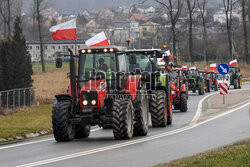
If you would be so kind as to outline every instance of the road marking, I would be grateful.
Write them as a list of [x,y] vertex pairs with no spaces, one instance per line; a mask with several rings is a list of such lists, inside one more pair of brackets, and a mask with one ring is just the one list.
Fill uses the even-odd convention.
[[[56,140],[53,138],[49,138],[47,139],[41,140],[30,142],[17,144],[9,145],[1,147],[0,146],[0,150],[12,148],[17,147],[28,145],[35,144],[43,142],[51,141],[52,140]],[[92,129],[91,132],[92,132],[102,129],[100,128],[94,128],[96,129]]]
[[[218,92],[215,92],[206,96],[201,100],[200,101],[198,105],[197,111],[193,119],[190,123],[190,125],[193,125],[197,123],[198,119],[199,119],[202,112],[202,104],[204,100],[214,95],[218,94]],[[250,90],[250,88],[246,88],[244,89],[234,90],[230,90],[229,93],[231,92],[238,91]]]
[[241,106],[234,109],[228,111],[217,116],[201,122],[191,126],[191,125],[175,130],[148,137],[131,141],[125,142],[118,144],[108,146],[100,148],[90,150],[76,153],[71,154],[57,157],[39,161],[26,164],[17,166],[15,167],[31,167],[48,164],[56,162],[70,159],[84,156],[101,152],[115,149],[140,143],[157,139],[175,134],[189,130],[204,124],[211,121],[219,118],[234,112],[249,105],[250,103],[248,103],[246,104]]

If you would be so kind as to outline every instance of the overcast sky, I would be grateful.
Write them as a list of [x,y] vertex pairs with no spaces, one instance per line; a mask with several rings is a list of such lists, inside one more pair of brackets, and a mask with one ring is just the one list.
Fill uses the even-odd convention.
[[[86,9],[91,10],[105,8],[109,8],[126,5],[129,6],[137,3],[142,0],[46,0],[51,7],[63,13],[71,13],[75,11],[76,12],[80,11],[82,9]],[[28,13],[30,11],[30,7],[32,3],[33,0],[23,0],[24,6],[24,11]],[[221,5],[222,0],[208,0],[209,6],[213,5],[217,6],[219,2]],[[153,3],[153,0],[148,0],[147,4]]]

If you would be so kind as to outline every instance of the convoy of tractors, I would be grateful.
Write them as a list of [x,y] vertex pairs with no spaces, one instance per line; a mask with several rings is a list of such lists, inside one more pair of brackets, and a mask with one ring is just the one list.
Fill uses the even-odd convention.
[[[217,91],[219,87],[218,74],[212,71],[201,71],[197,68],[192,68],[185,70],[171,63],[169,58],[162,49],[137,49],[129,50],[123,47],[111,46],[101,46],[99,47],[87,47],[80,50],[78,55],[74,55],[69,48],[70,58],[70,73],[67,75],[71,78],[67,94],[56,95],[57,100],[54,104],[52,111],[52,121],[55,140],[59,142],[70,141],[76,138],[86,138],[90,135],[91,126],[98,126],[104,129],[113,129],[113,135],[115,139],[129,139],[135,136],[146,136],[149,130],[150,119],[153,127],[165,127],[172,124],[173,109],[182,112],[188,112],[188,107],[187,103],[189,90],[202,96],[206,92]],[[236,89],[241,88],[242,82],[242,78],[239,67],[230,67],[230,83]],[[62,67],[62,58],[56,58],[56,65],[58,69]]]

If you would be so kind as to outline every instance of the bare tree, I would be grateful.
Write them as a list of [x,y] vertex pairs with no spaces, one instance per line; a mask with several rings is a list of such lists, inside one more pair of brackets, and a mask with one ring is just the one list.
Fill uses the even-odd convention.
[[205,18],[206,10],[207,0],[197,0],[198,8],[199,8],[202,21],[203,29],[203,48],[204,60],[207,66],[207,37],[206,22]]
[[191,62],[192,66],[194,62],[193,61],[193,18],[194,10],[196,6],[196,0],[187,0],[188,13],[189,17],[189,49],[188,51]]
[[223,3],[226,16],[227,31],[228,37],[229,53],[232,58],[233,60],[234,58],[233,52],[232,39],[232,17],[233,7],[236,2],[235,0],[223,0]]
[[11,36],[11,24],[10,26],[11,22],[10,24],[11,20],[11,13],[10,0],[2,0],[0,3],[0,13],[3,19],[4,25],[4,37],[5,39],[7,35],[7,38],[10,38]]
[[246,5],[246,0],[240,0],[241,5],[242,9],[242,16],[243,24],[244,44],[244,58],[246,63],[249,64],[250,64],[250,61],[248,53],[248,39],[247,24],[247,18],[246,20],[247,14],[246,7],[247,3]]
[[45,69],[44,55],[43,44],[42,30],[41,23],[42,20],[40,12],[41,12],[42,8],[42,3],[45,1],[43,0],[34,0],[34,7],[35,5],[34,9],[36,9],[36,16],[38,29],[38,33],[40,46],[40,54],[42,66],[42,72],[46,72]]
[[[171,24],[172,36],[172,47],[173,51],[172,51],[174,56],[176,56],[176,26],[177,22],[179,19],[182,9],[184,1],[182,0],[177,0],[177,3],[173,3],[176,1],[172,0],[168,0],[168,2],[166,2],[163,0],[154,0],[158,3],[166,8],[170,17]],[[175,64],[177,63],[175,59]]]

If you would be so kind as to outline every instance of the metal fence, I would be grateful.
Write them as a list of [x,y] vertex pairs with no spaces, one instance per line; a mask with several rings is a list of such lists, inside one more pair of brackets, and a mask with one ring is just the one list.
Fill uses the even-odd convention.
[[35,104],[35,89],[34,87],[31,87],[27,88],[23,88],[8,90],[4,91],[0,91],[0,108],[7,110],[14,110],[17,108],[18,108],[26,106],[30,106],[34,104]]

